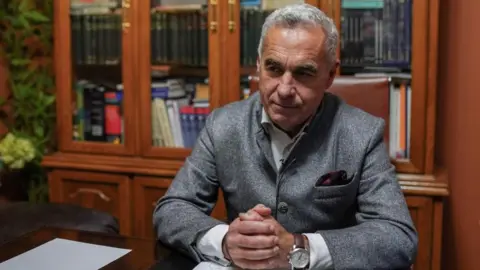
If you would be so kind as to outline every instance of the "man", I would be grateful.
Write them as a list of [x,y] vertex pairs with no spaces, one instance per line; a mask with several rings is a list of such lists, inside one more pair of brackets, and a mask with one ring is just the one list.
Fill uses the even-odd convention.
[[[383,140],[384,121],[348,105],[334,95],[325,92],[332,84],[338,64],[335,54],[338,35],[334,22],[316,8],[303,3],[275,10],[265,21],[258,50],[259,91],[246,100],[227,105],[212,112],[192,152],[175,178],[165,196],[159,200],[153,216],[155,227],[160,241],[190,255],[199,261],[206,260],[247,269],[269,269],[273,268],[300,269],[408,269],[416,256],[417,236]],[[218,188],[223,189],[229,224],[216,220],[209,216],[216,202]]]

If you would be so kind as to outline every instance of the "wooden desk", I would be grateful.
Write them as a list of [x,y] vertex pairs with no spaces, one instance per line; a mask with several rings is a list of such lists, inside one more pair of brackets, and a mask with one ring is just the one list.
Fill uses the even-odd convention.
[[103,234],[99,233],[53,228],[44,228],[27,234],[13,241],[0,246],[0,263],[43,244],[55,238],[60,238],[82,242],[121,248],[131,249],[131,252],[101,269],[130,270],[130,269],[173,270],[190,270],[194,268],[195,263],[182,255],[168,250],[162,247],[155,247],[155,242],[151,240],[137,238]]

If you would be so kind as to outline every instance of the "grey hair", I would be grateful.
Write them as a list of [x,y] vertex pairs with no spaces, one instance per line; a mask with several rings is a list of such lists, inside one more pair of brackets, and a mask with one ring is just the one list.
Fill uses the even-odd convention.
[[327,60],[330,64],[334,64],[336,57],[336,53],[339,34],[335,24],[332,19],[327,16],[323,11],[309,4],[302,3],[300,4],[293,4],[277,9],[267,17],[262,27],[261,35],[258,47],[258,55],[260,59],[263,49],[263,45],[265,37],[269,29],[273,26],[279,26],[291,28],[304,25],[308,25],[321,26],[325,32],[326,38],[325,42],[326,48],[326,54]]

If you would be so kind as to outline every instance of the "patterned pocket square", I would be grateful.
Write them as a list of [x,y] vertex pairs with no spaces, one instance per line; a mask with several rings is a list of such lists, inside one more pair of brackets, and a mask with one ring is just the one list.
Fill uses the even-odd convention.
[[347,184],[347,180],[348,180],[346,171],[344,170],[339,170],[341,171],[336,171],[328,173],[325,174],[320,177],[315,184],[316,187],[321,186],[328,186],[343,185]]

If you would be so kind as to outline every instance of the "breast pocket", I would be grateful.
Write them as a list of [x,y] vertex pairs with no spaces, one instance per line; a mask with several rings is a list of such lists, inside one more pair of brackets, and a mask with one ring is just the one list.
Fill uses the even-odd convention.
[[325,186],[315,186],[313,189],[313,207],[312,212],[320,218],[319,223],[324,225],[324,229],[329,229],[340,228],[354,219],[356,208],[356,197],[358,192],[359,178],[355,173],[345,185]]
[[319,201],[327,199],[339,198],[344,197],[355,197],[357,192],[359,180],[356,173],[347,178],[346,184],[336,185],[313,186],[313,198],[315,201]]

